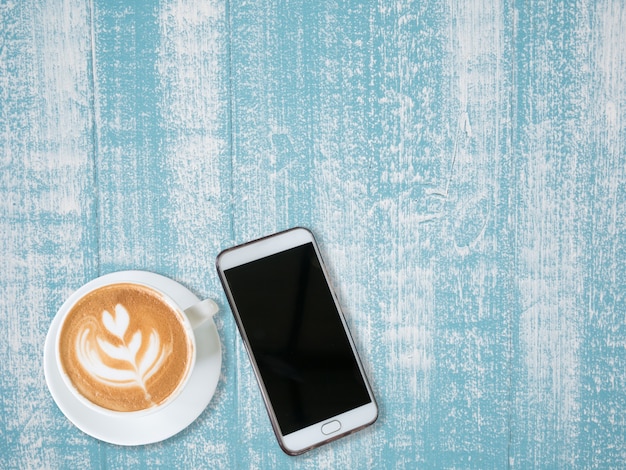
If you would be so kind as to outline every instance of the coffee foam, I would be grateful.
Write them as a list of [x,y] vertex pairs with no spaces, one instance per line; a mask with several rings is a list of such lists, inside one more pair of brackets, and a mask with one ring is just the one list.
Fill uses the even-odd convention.
[[87,294],[72,306],[61,328],[59,339],[59,353],[62,367],[78,392],[96,405],[116,411],[136,411],[156,406],[167,400],[184,380],[192,360],[193,347],[183,322],[178,311],[170,306],[162,296],[148,287],[129,283],[122,283],[102,287]]

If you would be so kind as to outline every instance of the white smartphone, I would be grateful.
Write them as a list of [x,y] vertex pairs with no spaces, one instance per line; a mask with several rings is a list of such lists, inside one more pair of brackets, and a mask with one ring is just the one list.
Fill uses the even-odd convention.
[[264,402],[280,447],[289,455],[296,455],[354,432],[374,422],[378,415],[378,408],[334,293],[331,287],[314,238],[309,230],[298,227],[228,249],[218,255],[216,264],[219,275],[258,382]]

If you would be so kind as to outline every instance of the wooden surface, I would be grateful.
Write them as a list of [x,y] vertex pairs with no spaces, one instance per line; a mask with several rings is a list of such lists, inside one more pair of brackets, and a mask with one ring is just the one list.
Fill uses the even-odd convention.
[[[170,0],[156,2],[0,0],[0,337],[0,468],[548,468],[622,468],[626,466],[626,76],[626,4],[618,0],[501,2],[448,0],[365,3],[353,2]],[[222,376],[215,396],[200,418],[175,438],[135,449],[102,443],[80,432],[63,416],[46,388],[42,365],[43,343],[52,318],[69,293],[99,275],[125,269],[147,269],[176,279],[201,297],[215,297],[222,309],[217,322],[223,346]],[[214,271],[214,258],[222,248],[295,225],[306,225],[316,233],[382,411],[375,426],[299,458],[286,457],[276,445],[248,361]]]

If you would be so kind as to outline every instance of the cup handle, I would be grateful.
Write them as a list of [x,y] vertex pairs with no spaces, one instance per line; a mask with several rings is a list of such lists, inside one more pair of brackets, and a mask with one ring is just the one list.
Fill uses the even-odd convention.
[[211,318],[218,312],[219,308],[215,301],[211,299],[206,299],[191,306],[184,310],[192,328],[195,329],[207,320]]

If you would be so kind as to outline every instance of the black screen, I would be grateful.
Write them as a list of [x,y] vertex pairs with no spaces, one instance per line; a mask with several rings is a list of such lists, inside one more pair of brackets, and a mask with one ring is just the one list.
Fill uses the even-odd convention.
[[265,386],[283,435],[288,434],[370,402],[369,394],[364,383],[312,243],[309,243],[226,271],[225,275]]

